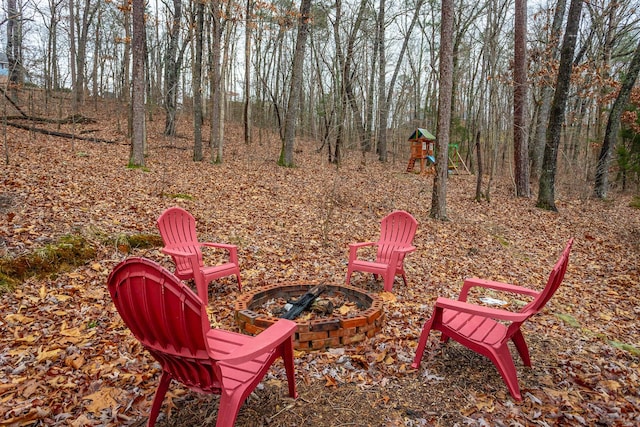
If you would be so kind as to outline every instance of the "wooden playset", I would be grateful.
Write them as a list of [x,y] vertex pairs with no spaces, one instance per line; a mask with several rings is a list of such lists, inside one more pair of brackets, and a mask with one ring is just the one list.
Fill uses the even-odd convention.
[[[419,174],[431,174],[435,172],[435,147],[436,137],[431,134],[428,130],[421,128],[417,128],[408,139],[411,144],[411,155],[405,172],[409,173],[414,171],[416,161],[420,162]],[[448,151],[448,171],[455,174],[460,173],[461,165],[468,174],[470,172],[459,153],[458,148],[458,144],[449,144]]]
[[427,129],[417,128],[412,134],[408,140],[411,144],[411,156],[408,163],[406,172],[413,172],[416,161],[420,161],[420,174],[429,174],[434,172],[435,159],[434,155],[435,143],[436,137],[431,134]]

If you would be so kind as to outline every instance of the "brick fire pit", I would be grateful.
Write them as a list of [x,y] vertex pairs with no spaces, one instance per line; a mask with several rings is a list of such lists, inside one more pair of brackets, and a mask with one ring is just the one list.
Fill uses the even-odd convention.
[[[355,303],[359,310],[344,316],[333,316],[310,320],[296,319],[297,327],[294,337],[294,348],[300,350],[316,350],[331,347],[338,347],[359,342],[373,336],[381,329],[383,318],[383,302],[378,296],[367,293],[357,287],[342,285],[326,285],[325,295],[340,293],[350,301]],[[280,298],[287,300],[295,299],[309,291],[315,284],[279,284],[266,286],[254,292],[241,295],[238,299],[235,306],[235,315],[236,321],[241,330],[254,335],[259,333],[277,321],[278,318],[266,315],[262,315],[254,311],[270,300]]]

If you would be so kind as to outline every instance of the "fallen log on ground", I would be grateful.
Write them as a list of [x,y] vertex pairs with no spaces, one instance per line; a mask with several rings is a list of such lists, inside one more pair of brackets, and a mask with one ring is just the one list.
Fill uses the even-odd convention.
[[116,141],[109,140],[100,138],[90,137],[86,137],[68,133],[33,127],[34,126],[25,125],[11,122],[7,122],[7,125],[21,129],[32,131],[53,136],[61,137],[71,139],[75,139],[94,142],[110,143],[111,144],[116,143]]

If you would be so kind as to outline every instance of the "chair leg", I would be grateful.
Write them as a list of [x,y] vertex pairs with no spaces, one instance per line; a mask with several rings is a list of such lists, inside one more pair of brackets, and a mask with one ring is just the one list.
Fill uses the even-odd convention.
[[384,279],[384,290],[387,292],[392,292],[393,285],[394,283],[394,278],[396,278],[392,275],[385,275],[383,279]]
[[515,400],[521,401],[522,397],[520,392],[515,365],[512,358],[507,345],[505,343],[502,347],[491,352],[490,357]]
[[431,329],[433,321],[433,315],[425,324],[422,329],[413,363],[411,365],[413,369],[418,369],[420,365],[421,360],[423,356],[423,354]]
[[346,285],[350,285],[350,278],[352,274],[352,270],[350,269],[349,268],[346,276]]
[[242,286],[240,276],[239,270],[235,275],[236,275],[238,287],[239,292],[243,291],[242,290]]
[[157,418],[165,396],[172,378],[170,374],[164,371],[163,372],[159,384],[154,397],[150,414],[147,423],[147,427],[153,427],[155,424]]
[[237,390],[235,393],[229,394],[223,391],[220,397],[220,402],[217,417],[216,427],[233,427],[239,412],[241,406],[243,402],[242,393]]
[[296,399],[298,396],[296,385],[294,365],[294,361],[293,346],[292,341],[288,341],[282,344],[284,347],[282,351],[282,357],[285,367],[286,374],[287,378],[289,395],[292,398]]
[[513,335],[512,339],[520,356],[522,361],[525,366],[531,366],[531,362],[527,344],[521,331],[519,330]]
[[197,293],[200,298],[205,305],[208,305],[208,288],[209,282],[205,279],[204,275],[195,273],[194,280],[196,284]]

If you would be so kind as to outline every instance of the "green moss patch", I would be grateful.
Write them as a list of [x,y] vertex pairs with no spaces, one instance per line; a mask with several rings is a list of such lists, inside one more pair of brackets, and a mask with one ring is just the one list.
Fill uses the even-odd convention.
[[115,245],[121,253],[129,253],[134,249],[143,249],[147,248],[160,247],[164,245],[160,235],[152,234],[142,234],[126,235],[122,234],[117,236],[107,238],[107,243]]
[[[82,235],[63,235],[58,241],[37,249],[31,252],[14,257],[9,257],[0,258],[0,293],[11,291],[25,279],[35,276],[41,277],[64,271],[69,271],[78,266],[82,265],[95,258],[97,253],[95,245]],[[129,253],[134,249],[159,247],[163,246],[162,238],[155,234],[143,234],[106,236],[102,233],[95,233],[94,237],[102,243],[116,246],[120,252]]]
[[49,244],[32,252],[14,257],[5,257],[0,260],[0,291],[7,291],[13,289],[18,283],[31,276],[43,276],[61,271],[68,271],[72,268],[83,264],[96,257],[96,249],[81,235],[64,235],[57,242]]

